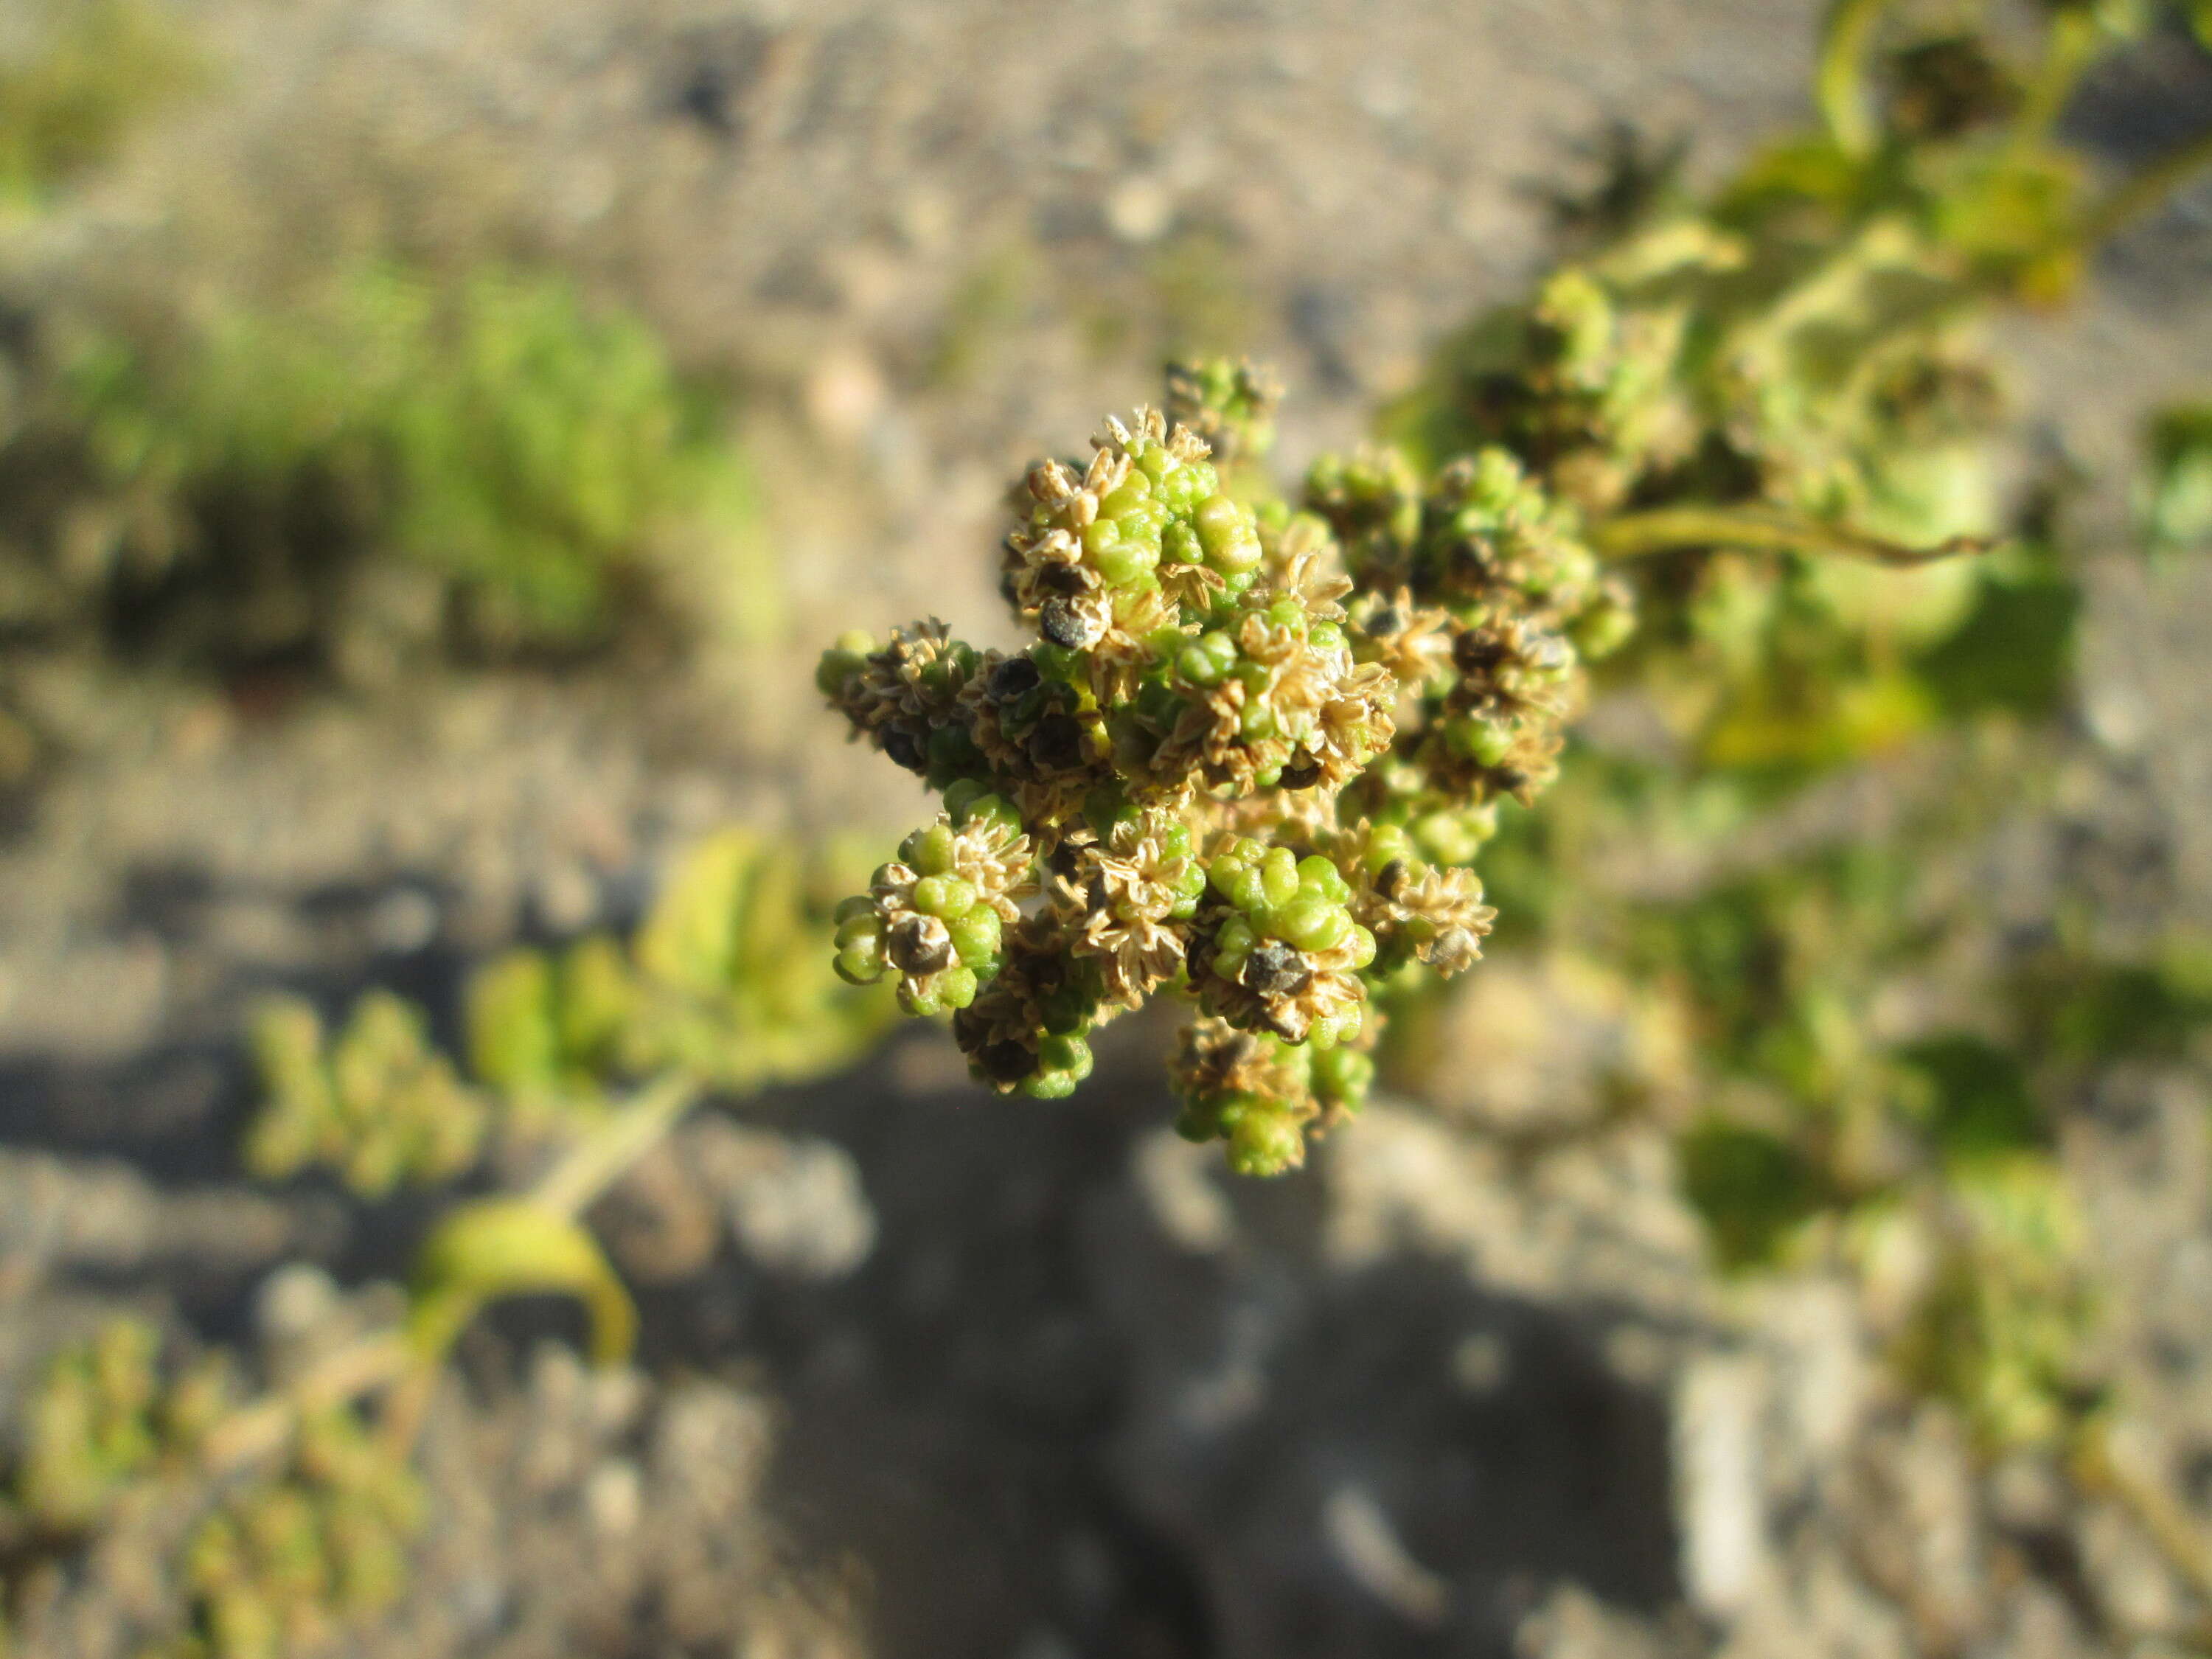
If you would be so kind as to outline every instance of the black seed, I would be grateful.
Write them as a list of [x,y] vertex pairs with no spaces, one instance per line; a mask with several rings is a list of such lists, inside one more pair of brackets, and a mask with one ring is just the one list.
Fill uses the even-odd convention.
[[975,1056],[976,1064],[987,1077],[996,1082],[1016,1083],[1033,1074],[1039,1065],[1039,1056],[1018,1041],[1008,1039],[985,1046]]
[[1485,630],[1472,630],[1459,634],[1454,642],[1453,655],[1455,666],[1464,674],[1481,674],[1495,670],[1504,660],[1506,653],[1503,643],[1493,635]]
[[890,930],[887,953],[896,966],[909,975],[930,975],[951,966],[954,952],[948,931],[939,920],[912,911],[902,915]]
[[1069,649],[1083,649],[1096,642],[1103,629],[1064,599],[1054,599],[1047,601],[1042,609],[1040,619],[1041,630],[1052,642]]
[[989,690],[994,698],[1004,700],[1017,698],[1035,689],[1042,681],[1042,674],[1036,664],[1026,656],[1010,658],[1000,663],[993,672]]
[[1310,981],[1313,973],[1301,953],[1284,941],[1270,939],[1261,942],[1249,953],[1240,979],[1246,988],[1263,995],[1293,996]]
[[895,726],[884,729],[881,740],[884,753],[896,763],[916,773],[925,770],[927,763],[925,746],[913,733],[902,728]]
[[1056,712],[1041,720],[1028,741],[1028,751],[1039,766],[1050,772],[1078,769],[1084,763],[1086,755],[1083,728],[1072,716]]
[[1279,786],[1285,790],[1298,791],[1312,787],[1322,778],[1322,769],[1318,761],[1300,753],[1282,767],[1279,781]]
[[1394,859],[1386,864],[1376,876],[1375,889],[1379,895],[1387,900],[1394,900],[1409,874],[1407,860]]

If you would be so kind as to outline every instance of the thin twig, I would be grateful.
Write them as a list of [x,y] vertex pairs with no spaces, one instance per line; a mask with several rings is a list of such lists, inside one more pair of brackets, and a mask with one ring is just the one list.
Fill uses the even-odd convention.
[[2057,13],[2051,21],[2043,59],[2028,87],[2026,102],[2013,129],[2012,143],[2015,154],[2024,154],[2048,140],[2086,70],[2095,61],[2100,24],[2087,7]]
[[265,1395],[226,1418],[210,1433],[202,1448],[201,1462],[207,1473],[222,1474],[273,1452],[286,1442],[301,1415],[346,1404],[399,1377],[413,1357],[400,1331],[387,1328],[361,1337],[324,1357],[293,1383]]
[[1847,155],[1860,156],[1873,151],[1880,134],[1870,106],[1866,83],[1865,62],[1873,32],[1892,0],[1834,0],[1824,26],[1815,82],[1816,100],[1831,139]]
[[540,1181],[529,1195],[532,1202],[571,1219],[580,1216],[609,1187],[659,1143],[698,1099],[700,1090],[694,1079],[673,1072],[641,1088],[605,1122],[580,1141]]
[[2107,1422],[2095,1419],[2079,1431],[2073,1460],[2077,1478],[2086,1486],[2109,1494],[2124,1507],[2161,1553],[2202,1600],[2212,1605],[2212,1543],[2193,1513],[2166,1486],[2124,1452]]
[[2075,239],[2079,247],[2093,248],[2156,209],[2197,173],[2212,168],[2212,130],[2158,160],[2118,187],[2087,215]]
[[1988,552],[1996,544],[1986,538],[1956,537],[1929,547],[1913,547],[1774,508],[1755,506],[1729,507],[1681,507],[1650,509],[1622,514],[1596,523],[1590,530],[1591,544],[1607,559],[1624,560],[1695,548],[1737,548],[1849,556],[1899,568],[1918,567],[1955,556]]

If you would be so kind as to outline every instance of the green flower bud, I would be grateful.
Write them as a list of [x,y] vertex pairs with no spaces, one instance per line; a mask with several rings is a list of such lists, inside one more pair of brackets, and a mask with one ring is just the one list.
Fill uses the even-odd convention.
[[964,965],[975,968],[998,955],[1001,942],[1002,927],[999,915],[986,905],[978,905],[947,924],[957,956]]
[[1229,1133],[1228,1161],[1232,1170],[1239,1175],[1260,1177],[1278,1176],[1303,1164],[1304,1154],[1304,1135],[1298,1122],[1286,1112],[1258,1109],[1243,1112]]
[[849,679],[865,667],[865,659],[859,653],[834,648],[823,653],[818,661],[815,677],[816,685],[824,696],[836,697],[840,696]]
[[1271,915],[1272,932],[1279,938],[1307,951],[1317,953],[1331,950],[1349,938],[1354,926],[1348,914],[1317,893],[1304,893]]
[[939,995],[945,1008],[953,1011],[966,1008],[973,1002],[978,989],[978,975],[968,966],[961,965],[945,970],[942,975]]
[[1324,1103],[1357,1110],[1365,1101],[1373,1083],[1376,1065],[1369,1054],[1340,1046],[1332,1046],[1315,1054],[1310,1072],[1315,1095]]
[[941,876],[952,871],[954,855],[954,835],[948,826],[939,823],[910,833],[901,844],[900,858],[924,878]]
[[1301,883],[1296,856],[1287,848],[1279,847],[1268,850],[1261,865],[1263,902],[1270,909],[1285,906],[1298,895]]
[[1225,496],[1214,495],[1198,507],[1194,520],[1207,565],[1225,575],[1249,572],[1260,563],[1264,553],[1252,513]]
[[[1092,552],[1090,562],[1097,568],[1102,577],[1112,586],[1125,587],[1139,582],[1153,570],[1159,560],[1158,544],[1136,538],[1121,540]],[[1101,520],[1099,525],[1113,522]]]
[[977,894],[975,886],[954,876],[926,876],[917,882],[914,890],[914,907],[925,915],[947,921],[966,915],[976,904]]
[[1352,1041],[1360,1034],[1364,1024],[1364,1004],[1351,1003],[1316,1020],[1308,1036],[1308,1045],[1316,1054],[1335,1049],[1340,1044]]
[[1132,470],[1121,486],[1105,496],[1099,505],[1102,516],[1119,520],[1146,506],[1152,494],[1151,481],[1140,468]]
[[1332,903],[1340,905],[1349,902],[1352,890],[1333,861],[1318,854],[1311,854],[1298,861],[1297,867],[1302,888],[1310,888],[1318,891]]
[[1024,830],[1019,814],[1012,803],[1000,795],[987,793],[976,796],[967,802],[962,811],[954,814],[956,824],[963,829],[976,823],[987,824],[1010,835],[1018,835]]
[[872,938],[854,940],[838,951],[834,962],[835,971],[845,982],[856,986],[865,986],[879,982],[885,970],[880,947]]

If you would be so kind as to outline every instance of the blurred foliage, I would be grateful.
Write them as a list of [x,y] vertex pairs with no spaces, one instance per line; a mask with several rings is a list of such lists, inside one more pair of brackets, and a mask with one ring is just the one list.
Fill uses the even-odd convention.
[[337,1168],[350,1188],[370,1196],[388,1191],[402,1179],[434,1182],[450,1178],[475,1161],[487,1112],[481,1097],[459,1084],[452,1066],[429,1043],[425,1018],[417,1008],[386,991],[362,997],[341,1032],[329,1035],[312,1006],[289,998],[264,1006],[253,1021],[252,1046],[266,1088],[266,1103],[252,1126],[245,1151],[248,1166],[262,1179],[279,1179],[313,1162]]
[[405,1588],[408,1552],[424,1515],[420,1483],[392,1447],[372,1436],[354,1413],[338,1408],[307,1413],[296,1427],[288,1463],[273,1474],[235,1486],[193,1529],[183,1551],[181,1577],[189,1607],[186,1632],[153,1651],[163,1659],[270,1659],[323,1650],[350,1624],[386,1607]]
[[52,1355],[24,1405],[0,1509],[0,1536],[70,1534],[93,1527],[120,1492],[162,1463],[188,1455],[229,1403],[229,1371],[221,1355],[211,1355],[165,1382],[161,1371],[161,1337],[152,1324],[125,1317]]
[[[2048,559],[1954,558],[1904,574],[1802,551],[1746,553],[1708,508],[1761,530],[1782,513],[1905,549],[2005,536],[2017,523],[2003,500],[2015,462],[2004,363],[1992,350],[1992,324],[2007,307],[2054,305],[2079,283],[2087,250],[2128,189],[2099,195],[2081,158],[2056,140],[2056,118],[2084,74],[2155,21],[2153,7],[2052,5],[2027,52],[2014,33],[1978,24],[1984,9],[1847,1],[1832,9],[1820,87],[1825,130],[1775,144],[1701,201],[1685,194],[1677,153],[1615,135],[1596,186],[1556,204],[1563,227],[1586,252],[1546,278],[1532,300],[1486,312],[1444,348],[1425,382],[1385,416],[1385,433],[1423,457],[1501,441],[1588,513],[1662,523],[1669,509],[1698,508],[1702,533],[1626,548],[1666,554],[1635,562],[1642,628],[1610,672],[1652,693],[1674,732],[1713,765],[1797,774],[1894,748],[1969,702],[2033,702],[2048,695],[2072,599]],[[2173,535],[2202,512],[2198,430],[2179,414],[2161,423],[2151,516]]]
[[2148,541],[2154,555],[2212,546],[2212,404],[2177,406],[2160,412],[2150,423],[2147,436],[2148,462],[2141,493],[2140,510]]
[[313,295],[269,307],[232,305],[176,337],[143,343],[111,333],[76,351],[60,376],[55,420],[85,434],[94,485],[114,504],[66,559],[45,562],[45,607],[64,617],[88,602],[221,659],[319,651],[364,599],[356,578],[362,555],[390,555],[422,574],[431,602],[414,627],[491,651],[578,648],[605,639],[624,600],[645,594],[662,543],[706,525],[728,546],[743,544],[753,492],[710,389],[682,380],[648,325],[619,309],[586,304],[562,277],[503,269],[480,269],[444,283],[427,272],[379,264],[339,272]]
[[[125,1320],[54,1356],[26,1408],[0,1507],[0,1584],[113,1518],[126,1496],[162,1486],[196,1511],[175,1567],[187,1609],[181,1629],[148,1651],[166,1659],[264,1659],[326,1649],[401,1593],[423,1501],[408,1462],[423,1392],[453,1342],[488,1303],[511,1296],[574,1297],[589,1316],[594,1358],[611,1364],[629,1352],[638,1318],[631,1297],[583,1215],[606,1186],[658,1143],[699,1100],[815,1077],[851,1062],[888,1023],[890,999],[848,986],[830,968],[832,906],[856,870],[834,843],[805,857],[791,841],[732,829],[706,839],[681,861],[632,940],[592,935],[556,952],[516,951],[487,966],[469,988],[465,1020],[471,1081],[434,1045],[428,1013],[386,991],[370,992],[333,1033],[307,1003],[284,998],[263,1008],[252,1038],[267,1096],[246,1136],[247,1161],[264,1177],[327,1165],[361,1196],[468,1176],[497,1135],[547,1170],[527,1188],[465,1197],[439,1214],[417,1249],[400,1327],[354,1330],[255,1397],[238,1398],[220,1355],[165,1380],[154,1328]],[[384,1391],[374,1426],[358,1401]]]
[[440,1357],[482,1307],[500,1297],[556,1293],[574,1297],[590,1315],[593,1357],[603,1364],[626,1358],[635,1337],[637,1316],[628,1292],[594,1236],[580,1222],[526,1197],[478,1200],[461,1205],[444,1218],[420,1248],[410,1286],[411,1340],[426,1357]]
[[[1906,1382],[1954,1401],[1990,1446],[2045,1441],[2080,1431],[2102,1396],[2083,1366],[2095,1309],[2079,1218],[2056,1152],[2058,1111],[2087,1067],[2127,1057],[2185,1059],[2212,1018],[2206,943],[2179,935],[2146,959],[2108,959],[2068,923],[2032,949],[2002,931],[1973,860],[2005,816],[2041,799],[2072,696],[2078,586],[2064,540],[2069,481],[2021,466],[1992,325],[2009,307],[2055,305],[2078,283],[2091,241],[2148,204],[2124,185],[2105,197],[2054,135],[2070,91],[2105,54],[2154,25],[2157,7],[2054,3],[2028,46],[1978,9],[1842,0],[1831,9],[1819,91],[1825,130],[1773,146],[1701,202],[1685,194],[1680,152],[1617,131],[1597,153],[1604,176],[1553,205],[1575,256],[1523,303],[1491,310],[1444,346],[1427,381],[1384,416],[1383,432],[1420,458],[1501,442],[1591,517],[1637,585],[1639,631],[1605,669],[1615,696],[1656,717],[1663,742],[1571,744],[1560,782],[1539,813],[1506,815],[1483,866],[1503,941],[1605,959],[1678,1003],[1697,1041],[1696,1115],[1676,1127],[1681,1180],[1725,1270],[1840,1257],[1860,1274]],[[2174,410],[2151,425],[2140,518],[2154,548],[2184,546],[2212,533],[2212,432],[2200,410]],[[1876,766],[1906,792],[1904,816],[1869,836],[1827,809],[1825,831],[1778,831],[1822,781]],[[1996,548],[1903,570],[1823,556],[1820,526],[1840,545]],[[2150,170],[2170,184],[2189,151]]]
[[332,1169],[358,1194],[378,1196],[401,1182],[443,1183],[477,1164],[490,1135],[526,1141],[576,1137],[606,1119],[615,1090],[654,1075],[681,1074],[706,1089],[742,1093],[830,1073],[854,1059],[889,1019],[888,999],[854,989],[837,978],[823,949],[835,903],[857,866],[832,850],[808,860],[787,842],[733,828],[704,840],[678,863],[633,939],[592,934],[554,951],[514,951],[477,970],[464,998],[468,1083],[431,1043],[428,1015],[386,991],[368,994],[333,1036],[311,1005],[289,996],[266,1002],[254,1024],[254,1047],[265,1097],[246,1139],[247,1164],[262,1178],[280,1179],[312,1164]]
[[180,21],[152,0],[16,0],[20,8],[0,31],[0,203],[36,203],[54,188],[111,157],[132,125],[190,90],[204,78],[204,68]]

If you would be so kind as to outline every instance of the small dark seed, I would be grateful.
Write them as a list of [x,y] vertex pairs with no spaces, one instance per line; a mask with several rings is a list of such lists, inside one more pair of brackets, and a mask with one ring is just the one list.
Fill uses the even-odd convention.
[[902,768],[921,773],[927,769],[927,762],[925,745],[911,732],[902,727],[887,727],[882,733],[882,744],[885,755]]
[[1497,668],[1504,661],[1505,652],[1503,644],[1495,635],[1486,631],[1473,630],[1459,634],[1454,642],[1453,655],[1455,666],[1464,674],[1486,673]]
[[936,973],[951,965],[954,950],[948,930],[940,920],[915,912],[908,912],[901,915],[890,930],[887,951],[895,965],[908,974],[921,975]]
[[1322,775],[1320,763],[1310,757],[1302,754],[1295,757],[1283,767],[1279,779],[1279,786],[1284,789],[1296,791],[1310,788],[1319,781]]
[[1040,630],[1054,643],[1069,649],[1084,649],[1095,643],[1103,629],[1064,599],[1055,599],[1048,600],[1041,610]]
[[1310,981],[1313,973],[1301,953],[1285,942],[1270,939],[1261,942],[1248,955],[1240,977],[1243,985],[1261,995],[1293,996]]
[[1010,658],[998,665],[993,672],[989,690],[994,698],[1004,700],[1018,697],[1035,689],[1042,681],[1042,674],[1036,664],[1026,656]]
[[1028,742],[1029,753],[1040,767],[1051,771],[1067,771],[1080,768],[1085,758],[1083,727],[1066,714],[1054,713],[1041,720]]
[[976,1062],[986,1076],[997,1082],[1015,1083],[1034,1073],[1039,1064],[1039,1056],[1018,1041],[1008,1039],[985,1046],[975,1056]]

